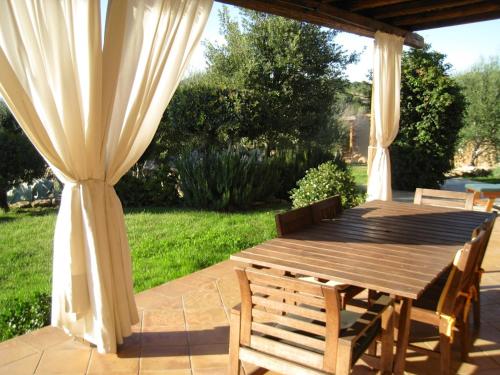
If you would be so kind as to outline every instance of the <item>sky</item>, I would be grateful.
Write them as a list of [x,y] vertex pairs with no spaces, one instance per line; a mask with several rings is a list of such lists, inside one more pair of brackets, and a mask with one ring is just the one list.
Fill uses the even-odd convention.
[[[417,32],[424,38],[426,43],[431,44],[433,49],[447,55],[446,62],[451,63],[452,67],[451,73],[456,74],[466,71],[482,58],[486,59],[491,56],[500,56],[500,20],[496,20],[422,31]],[[349,66],[346,73],[350,81],[366,80],[366,76],[372,65],[373,39],[343,32],[336,37],[336,42],[340,44],[348,51],[356,51],[361,53],[358,64]],[[218,12],[224,5],[215,2],[206,27],[203,34],[202,39],[212,42],[223,43],[224,39],[219,31]],[[195,53],[188,68],[188,74],[205,69],[206,65],[203,43],[201,44]],[[238,9],[233,6],[228,6],[232,16],[237,17]]]

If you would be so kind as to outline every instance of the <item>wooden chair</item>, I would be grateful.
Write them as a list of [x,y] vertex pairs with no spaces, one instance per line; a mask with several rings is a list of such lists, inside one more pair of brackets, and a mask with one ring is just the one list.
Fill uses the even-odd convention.
[[416,188],[414,199],[414,204],[423,205],[429,205],[463,209],[472,211],[474,202],[474,194],[472,193],[449,191],[432,189]]
[[[436,288],[429,288],[414,304],[411,310],[411,320],[429,324],[439,328],[440,344],[441,374],[449,374],[451,370],[451,344],[455,331],[460,331],[462,360],[466,362],[468,354],[469,332],[468,317],[469,309],[474,297],[475,269],[481,248],[486,238],[486,232],[482,229],[476,238],[465,244],[463,248],[458,251],[455,257],[452,268],[445,284],[440,294],[436,294]],[[418,351],[423,349],[415,347]]]
[[275,275],[266,270],[248,269],[236,269],[241,293],[241,305],[231,311],[231,320],[229,353],[230,367],[229,371],[230,375],[240,374],[241,361],[248,362],[262,368],[289,375],[349,374],[351,368],[378,335],[382,335],[381,369],[388,372],[392,371],[393,345],[393,314],[392,299],[388,296],[382,296],[366,313],[358,313],[342,310],[339,291],[334,287],[302,281],[295,278]]
[[[295,209],[279,214],[275,216],[276,227],[279,237],[307,228],[313,224],[317,224],[323,221],[328,221],[333,219],[339,215],[342,211],[341,198],[337,195],[320,201],[315,202],[307,206]],[[319,283],[324,283],[331,286],[336,286],[341,294],[341,302],[344,309],[349,301],[365,289],[362,288],[336,282],[331,280],[321,280],[317,278],[306,276],[299,276],[300,280]]]
[[313,224],[317,224],[326,220],[331,220],[338,216],[342,211],[341,199],[340,196],[336,195],[320,201],[315,202],[307,206],[302,207],[290,210],[286,212],[278,214],[275,217],[277,233],[279,237],[304,229]]
[[485,231],[485,238],[480,249],[476,263],[474,282],[475,294],[473,304],[473,312],[474,324],[475,328],[479,328],[480,324],[480,287],[482,275],[484,272],[482,265],[491,235],[495,222],[497,215],[495,211],[491,218],[486,220],[479,228],[475,229],[472,235],[473,238],[477,237],[482,229]]

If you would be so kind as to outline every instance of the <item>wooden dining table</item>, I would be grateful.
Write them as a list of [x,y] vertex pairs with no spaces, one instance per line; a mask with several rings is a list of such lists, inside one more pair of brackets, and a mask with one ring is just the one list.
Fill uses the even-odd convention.
[[372,201],[351,209],[345,210],[332,220],[326,220],[294,233],[270,240],[230,256],[232,260],[247,263],[253,266],[266,267],[338,282],[386,293],[398,297],[401,301],[398,331],[398,343],[393,372],[400,375],[404,372],[405,360],[410,330],[410,315],[413,301],[420,297],[429,285],[441,275],[450,266],[457,251],[466,242],[470,240],[473,229],[489,217],[489,213],[397,202]]

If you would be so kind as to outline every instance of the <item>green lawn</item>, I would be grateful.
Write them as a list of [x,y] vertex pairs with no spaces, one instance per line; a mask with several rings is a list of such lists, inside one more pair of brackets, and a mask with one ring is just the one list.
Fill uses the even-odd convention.
[[351,170],[356,182],[357,186],[362,186],[366,188],[368,178],[367,173],[367,168],[366,164],[354,164],[352,165],[351,166]]
[[[228,258],[230,254],[264,241],[275,236],[274,214],[286,207],[278,206],[241,213],[225,213],[179,209],[161,209],[129,210],[125,215],[133,261],[134,289],[138,292],[190,273]],[[0,314],[11,298],[18,297],[24,299],[38,291],[49,292],[51,288],[52,240],[56,216],[55,209],[43,209],[12,212],[7,214],[0,213]]]

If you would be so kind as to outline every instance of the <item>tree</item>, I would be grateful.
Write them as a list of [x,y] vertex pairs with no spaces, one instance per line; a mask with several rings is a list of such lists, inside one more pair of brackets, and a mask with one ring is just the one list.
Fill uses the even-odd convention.
[[302,144],[315,144],[328,147],[335,142],[338,110],[338,97],[347,83],[344,74],[346,66],[358,57],[354,54],[349,55],[333,41],[338,31],[324,29],[318,26],[253,11],[241,11],[241,24],[230,18],[226,8],[220,13],[221,31],[227,43],[221,45],[207,44],[208,73],[213,81],[225,87],[238,90],[240,94],[238,105],[240,124],[240,137],[262,144],[270,151],[280,147]]
[[462,148],[471,147],[472,149],[470,164],[475,165],[479,156],[489,152],[493,152],[496,160],[498,156],[500,147],[500,65],[499,58],[495,57],[486,62],[482,61],[476,65],[469,71],[458,76],[457,79],[461,85],[468,105],[465,113],[464,126],[460,133],[460,141]]
[[394,188],[404,190],[413,190],[417,187],[437,188],[444,181],[445,173],[452,168],[454,154],[459,132],[463,124],[462,120],[465,107],[465,101],[458,84],[449,74],[450,65],[444,62],[445,55],[431,50],[429,45],[422,49],[413,49],[403,53],[402,64],[400,129],[397,137],[390,148]]
[[31,181],[32,179],[40,176],[44,171],[46,166],[44,161],[24,134],[4,102],[0,100],[0,208],[7,212],[9,208],[7,202],[7,191],[13,186],[21,182]]

